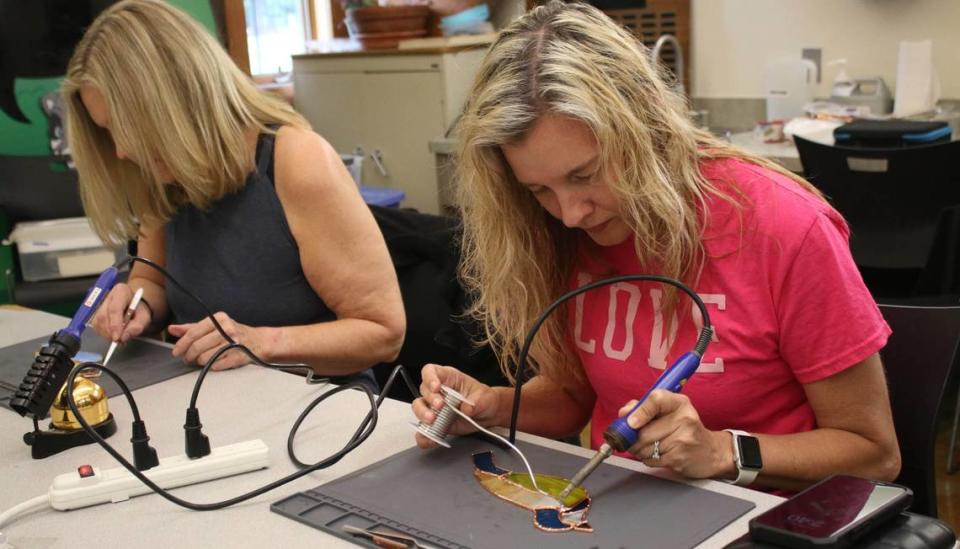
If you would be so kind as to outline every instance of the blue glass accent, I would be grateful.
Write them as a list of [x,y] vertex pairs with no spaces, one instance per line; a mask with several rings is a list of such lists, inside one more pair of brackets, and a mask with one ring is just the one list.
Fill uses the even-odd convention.
[[544,509],[537,509],[535,512],[535,518],[537,525],[543,528],[553,530],[569,530],[571,526],[561,521],[559,510],[555,508],[546,508]]
[[509,473],[510,471],[505,470],[498,467],[493,463],[492,452],[487,451],[479,453],[473,454],[473,460],[476,468],[489,473],[499,476],[501,476]]
[[567,512],[576,512],[585,509],[589,507],[591,503],[591,497],[586,497],[568,510]]

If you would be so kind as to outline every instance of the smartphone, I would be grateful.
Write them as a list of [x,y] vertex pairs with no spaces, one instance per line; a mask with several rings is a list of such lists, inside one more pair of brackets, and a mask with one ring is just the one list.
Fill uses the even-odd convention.
[[749,522],[750,535],[752,539],[795,548],[826,547],[845,548],[874,528],[907,509],[912,500],[912,490],[903,486],[844,475],[834,475],[797,494],[779,505],[756,517]]

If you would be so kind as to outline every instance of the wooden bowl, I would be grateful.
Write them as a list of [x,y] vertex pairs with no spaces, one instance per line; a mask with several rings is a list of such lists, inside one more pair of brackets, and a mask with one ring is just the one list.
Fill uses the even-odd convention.
[[347,10],[345,21],[350,36],[356,39],[367,48],[394,48],[400,40],[425,36],[428,28],[428,23],[431,13],[427,5],[405,6],[386,6],[359,8]]

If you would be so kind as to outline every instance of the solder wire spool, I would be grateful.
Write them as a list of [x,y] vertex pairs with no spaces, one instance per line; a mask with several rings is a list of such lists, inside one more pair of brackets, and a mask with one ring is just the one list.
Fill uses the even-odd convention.
[[444,440],[448,432],[450,427],[457,417],[456,413],[463,402],[473,405],[471,401],[450,387],[445,386],[441,386],[441,392],[444,396],[444,406],[437,414],[436,420],[431,424],[425,424],[422,422],[412,423],[418,432],[443,447],[450,448],[450,444]]
[[441,392],[444,396],[445,405],[437,414],[436,420],[430,426],[421,422],[411,423],[417,431],[434,442],[446,448],[450,448],[450,444],[444,440],[453,421],[459,416],[480,431],[497,439],[517,453],[525,465],[533,486],[535,490],[551,498],[556,499],[554,495],[548,493],[540,488],[530,465],[523,453],[512,443],[505,438],[481,426],[477,422],[458,409],[461,403],[465,402],[471,405],[475,404],[453,389],[441,384]]

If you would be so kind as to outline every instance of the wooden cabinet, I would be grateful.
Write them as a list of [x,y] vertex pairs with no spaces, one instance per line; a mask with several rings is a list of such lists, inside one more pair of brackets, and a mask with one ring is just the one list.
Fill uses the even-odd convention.
[[[295,106],[340,153],[350,153],[360,146],[365,154],[362,177],[364,184],[400,189],[408,195],[403,205],[428,213],[439,213],[438,181],[434,155],[429,148],[429,141],[443,136],[456,121],[485,49],[419,50],[409,52],[309,54],[294,57]],[[384,172],[377,164],[373,156],[378,156]]]

